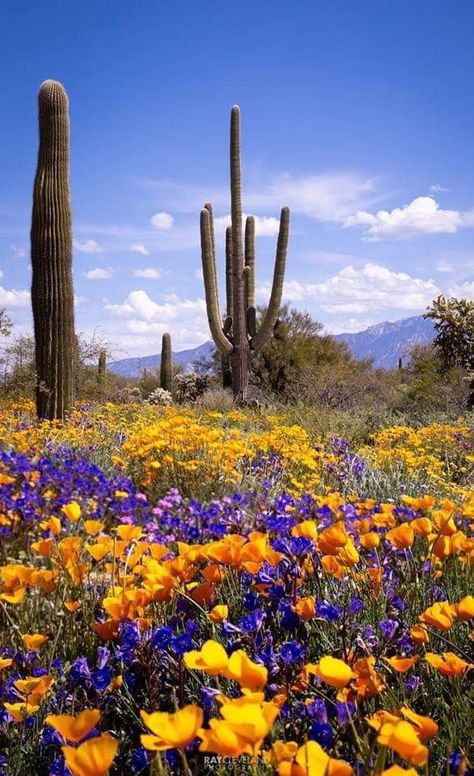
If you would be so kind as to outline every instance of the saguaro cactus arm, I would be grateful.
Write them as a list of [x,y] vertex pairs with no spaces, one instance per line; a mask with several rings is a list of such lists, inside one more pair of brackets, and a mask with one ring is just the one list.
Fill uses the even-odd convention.
[[233,279],[232,256],[232,229],[230,225],[226,229],[225,249],[226,263],[226,316],[232,318],[233,316]]
[[200,222],[202,263],[208,320],[212,336],[216,346],[222,353],[226,352],[230,353],[233,349],[233,345],[223,331],[222,326],[222,318],[220,313],[215,263],[213,257],[212,239],[209,210],[206,208],[202,208]]
[[247,325],[248,333],[252,338],[256,333],[256,315],[255,292],[255,265],[256,261],[255,238],[255,220],[254,216],[248,216],[246,220],[245,229],[245,254],[244,285],[245,301],[247,312]]
[[35,355],[37,379],[36,398],[38,418],[63,419],[72,402],[73,392],[74,328],[74,309],[72,271],[72,222],[69,180],[69,132],[68,97],[62,85],[49,79],[41,85],[38,96],[40,137],[37,168],[34,186],[31,234],[32,285],[31,290],[35,339]]
[[247,308],[255,307],[255,265],[256,261],[255,238],[255,217],[250,215],[246,218],[245,231],[245,266],[246,270],[245,277],[245,282],[246,300]]
[[281,211],[279,231],[272,287],[270,298],[267,310],[261,325],[257,333],[251,340],[251,348],[255,349],[264,344],[267,339],[271,336],[280,311],[283,289],[289,234],[290,211],[288,207],[283,207]]

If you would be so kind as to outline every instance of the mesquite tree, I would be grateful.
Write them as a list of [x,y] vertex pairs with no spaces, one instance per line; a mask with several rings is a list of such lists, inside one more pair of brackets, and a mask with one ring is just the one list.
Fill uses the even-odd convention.
[[258,330],[256,324],[255,289],[255,219],[251,216],[246,217],[245,238],[243,234],[240,133],[240,108],[234,105],[231,112],[230,143],[231,215],[231,225],[226,234],[226,285],[227,307],[225,321],[221,317],[218,294],[215,243],[212,206],[209,202],[202,208],[200,221],[202,261],[207,311],[211,334],[218,350],[229,357],[233,392],[235,401],[245,401],[248,389],[251,352],[263,345],[272,334],[281,305],[289,232],[290,211],[288,207],[283,207],[281,213],[272,288],[266,313]]
[[69,179],[69,129],[68,98],[62,84],[48,79],[41,85],[38,96],[39,112],[39,147],[37,169],[34,183],[31,234],[32,285],[31,290],[35,339],[36,395],[37,414],[40,419],[64,419],[73,399],[73,364],[75,348],[73,283],[72,278],[72,220]]

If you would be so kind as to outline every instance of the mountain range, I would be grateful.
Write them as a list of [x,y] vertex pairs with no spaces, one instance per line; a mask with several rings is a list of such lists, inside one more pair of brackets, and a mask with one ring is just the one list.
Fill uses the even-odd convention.
[[426,345],[434,339],[435,332],[433,323],[431,319],[425,319],[421,314],[393,322],[383,322],[369,326],[366,330],[355,333],[343,333],[335,335],[335,339],[346,342],[354,356],[359,359],[372,358],[375,366],[389,369],[397,367],[400,356],[405,366],[409,358],[410,348],[415,344]]
[[[389,369],[397,367],[400,356],[405,365],[408,359],[410,348],[417,343],[424,345],[432,341],[434,337],[434,328],[431,320],[419,315],[392,322],[383,322],[370,326],[363,331],[355,333],[342,333],[334,336],[336,340],[346,342],[354,356],[360,359],[372,358],[375,366]],[[111,362],[109,368],[113,373],[126,377],[138,377],[144,369],[152,370],[160,367],[160,354],[136,358],[128,358]],[[192,370],[194,362],[211,359],[214,348],[212,341],[208,341],[197,347],[173,353],[173,361],[182,365],[187,372]]]

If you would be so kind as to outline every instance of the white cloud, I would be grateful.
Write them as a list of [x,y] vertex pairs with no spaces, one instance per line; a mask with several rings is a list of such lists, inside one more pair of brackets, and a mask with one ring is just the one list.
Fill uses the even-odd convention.
[[437,262],[436,267],[436,271],[439,272],[444,273],[448,273],[453,272],[454,268],[451,262],[445,260],[441,260]]
[[430,186],[430,191],[435,193],[442,192],[449,192],[451,189],[448,188],[443,186],[442,185],[437,183]]
[[376,188],[376,180],[351,172],[327,173],[305,176],[280,175],[259,190],[250,191],[245,201],[248,206],[258,209],[270,207],[279,208],[287,203],[294,212],[299,212],[321,221],[337,222],[347,217],[364,203],[368,204],[381,198],[375,194]]
[[103,249],[99,243],[92,239],[88,239],[83,242],[73,239],[73,245],[76,250],[87,254],[94,253],[98,253],[103,252]]
[[172,216],[168,213],[164,212],[158,212],[151,217],[150,222],[155,228],[162,230],[169,230],[173,225],[174,220]]
[[121,304],[114,304],[105,300],[105,309],[112,317],[120,320],[120,324],[108,326],[112,334],[116,331],[121,343],[127,346],[128,352],[154,353],[158,351],[161,335],[167,331],[171,332],[174,350],[201,344],[210,338],[208,329],[205,303],[203,299],[192,300],[179,298],[175,295],[168,295],[167,299],[159,303],[152,299],[147,292],[142,289],[131,292]]
[[17,290],[13,289],[9,290],[0,286],[0,306],[5,307],[26,307],[30,305],[31,301],[30,293],[26,290]]
[[151,279],[157,279],[161,276],[161,272],[158,268],[148,267],[149,268],[136,269],[133,274],[136,277]]
[[[244,202],[247,208],[258,213],[270,210],[278,212],[283,205],[289,205],[293,211],[307,215],[320,221],[338,222],[343,220],[359,209],[367,207],[381,199],[376,180],[353,171],[344,171],[305,175],[296,175],[287,173],[248,182],[245,189]],[[226,186],[202,187],[179,181],[140,179],[136,183],[159,192],[160,199],[168,208],[183,212],[198,212],[205,202],[210,201],[217,210],[229,207],[230,193]]]
[[[434,281],[415,278],[403,272],[395,272],[383,266],[367,262],[362,268],[358,269],[351,265],[347,266],[324,282],[314,284],[290,281],[285,284],[284,295],[285,299],[294,302],[308,301],[318,305],[321,311],[331,314],[351,313],[356,314],[369,313],[375,317],[388,310],[412,312],[422,311],[440,292]],[[268,299],[269,286],[259,287],[259,294]]]
[[149,251],[146,247],[145,245],[138,243],[133,243],[130,247],[130,251],[136,253],[138,253],[144,256],[148,256],[150,252]]
[[364,241],[371,242],[381,240],[385,238],[407,238],[418,234],[455,233],[459,228],[474,225],[474,211],[445,210],[440,207],[434,198],[421,195],[408,204],[390,211],[382,210],[372,213],[365,211],[359,211],[345,220],[344,226],[364,227]]
[[[254,216],[255,222],[255,232],[256,236],[272,236],[278,234],[279,228],[279,219],[271,216]],[[220,234],[225,232],[227,226],[231,225],[231,216],[229,214],[215,218],[214,219],[214,226],[216,234]],[[243,214],[243,224],[248,214]]]
[[465,282],[452,285],[447,291],[447,295],[459,299],[467,299],[474,300],[474,281],[465,281]]
[[112,267],[107,267],[103,268],[95,268],[91,270],[87,271],[83,273],[84,277],[90,280],[101,279],[108,279],[113,275],[113,271]]

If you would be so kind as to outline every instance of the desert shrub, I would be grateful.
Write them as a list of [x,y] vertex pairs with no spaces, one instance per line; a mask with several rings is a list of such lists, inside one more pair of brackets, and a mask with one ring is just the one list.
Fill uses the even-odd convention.
[[235,407],[232,392],[217,385],[214,385],[209,388],[197,399],[196,404],[199,408],[206,410],[213,410],[223,412],[232,411]]
[[210,379],[208,375],[204,374],[193,373],[187,373],[177,374],[175,378],[175,397],[177,402],[181,404],[194,402],[204,394],[210,383]]
[[[346,345],[323,333],[323,325],[313,319],[308,312],[302,312],[286,305],[282,307],[273,337],[259,350],[254,354],[251,367],[251,380],[263,393],[291,400],[298,391],[302,375],[313,375],[324,365],[353,361]],[[259,308],[260,319],[264,314],[265,308]]]
[[172,394],[168,391],[158,386],[151,392],[145,400],[150,404],[165,406],[172,404],[173,400]]
[[126,386],[118,391],[111,399],[115,403],[122,404],[120,403],[127,404],[140,403],[144,400],[140,388],[137,386],[132,387],[130,386]]

